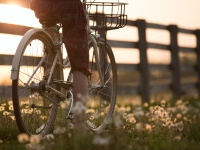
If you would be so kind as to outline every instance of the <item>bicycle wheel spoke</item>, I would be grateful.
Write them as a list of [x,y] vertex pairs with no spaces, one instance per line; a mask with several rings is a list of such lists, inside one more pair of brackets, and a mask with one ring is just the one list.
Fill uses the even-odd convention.
[[[108,47],[110,46],[105,46],[104,40],[99,39],[98,44],[98,48],[97,48],[99,56],[99,60],[98,61],[94,56],[94,52],[92,53],[95,49],[91,43],[90,47],[91,53],[90,60],[91,64],[90,67],[92,71],[93,74],[88,78],[89,80],[89,85],[88,94],[89,96],[88,101],[89,101],[87,105],[89,109],[94,109],[94,113],[89,112],[87,115],[87,119],[89,123],[89,126],[95,130],[100,130],[104,128],[107,124],[114,110],[115,101],[116,101],[117,76],[115,62],[112,52],[112,50]],[[100,72],[96,69],[97,61],[99,62]],[[100,74],[101,72],[101,74],[103,78],[103,82],[102,84],[100,78]],[[91,115],[92,116],[97,116],[95,117],[91,117],[94,119],[90,120]]]
[[112,77],[111,75],[104,84],[106,85],[109,81],[111,82],[113,81],[110,81]]
[[102,92],[98,90],[94,89],[93,91],[95,91],[99,93],[97,94],[101,94],[109,97],[112,98],[111,96]]

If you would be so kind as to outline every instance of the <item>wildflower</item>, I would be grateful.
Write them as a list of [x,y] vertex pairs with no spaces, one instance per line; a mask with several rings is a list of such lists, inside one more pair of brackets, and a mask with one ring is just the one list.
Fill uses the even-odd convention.
[[184,121],[188,121],[188,118],[186,117],[183,118]]
[[62,109],[66,109],[69,105],[69,101],[67,99],[66,101],[62,102],[64,101],[60,102],[60,105]]
[[175,141],[180,141],[181,140],[181,136],[176,136],[172,139]]
[[166,108],[168,112],[176,113],[175,112],[177,111],[176,107],[168,107]]
[[174,127],[174,125],[172,121],[171,120],[167,120],[169,121],[165,121],[167,122],[165,123],[168,128],[170,128]]
[[18,141],[21,143],[25,143],[29,141],[29,136],[27,134],[23,133],[18,136]]
[[178,130],[181,131],[184,129],[184,126],[182,121],[176,124]]
[[126,113],[127,112],[131,111],[131,107],[129,106],[125,108]]
[[103,103],[104,105],[108,105],[109,103],[105,100]]
[[144,116],[144,112],[141,107],[137,107],[135,111],[133,111],[135,116],[137,117],[141,117]]
[[96,112],[91,115],[95,118],[93,119],[98,119],[99,117],[99,112],[97,110]]
[[29,104],[29,100],[27,100],[23,102],[25,104],[23,105],[28,105]]
[[29,143],[30,144],[26,144],[26,149],[35,150],[41,150],[45,148],[39,145],[40,144],[34,145],[33,145]]
[[29,100],[25,100],[27,101],[22,101],[20,102],[21,106],[28,106],[29,102]]
[[28,109],[22,109],[21,112],[22,114],[26,114],[30,112],[29,111]]
[[22,100],[20,103],[21,107],[22,106],[25,104]]
[[146,124],[145,127],[146,130],[150,132],[152,131],[152,126],[150,124]]
[[79,93],[78,92],[77,96],[80,100],[81,99],[82,102],[86,103],[88,99],[88,96],[86,96],[88,95],[84,96]]
[[143,130],[143,124],[141,123],[137,123],[136,125],[136,129],[139,131]]
[[31,139],[29,140],[31,145],[38,145],[40,142],[40,136],[38,135],[33,135],[29,138]]
[[26,148],[29,149],[33,149],[33,146],[30,144],[26,144]]
[[183,113],[181,114],[186,114],[188,110],[188,107],[184,105],[178,105],[177,108],[179,110]]
[[94,116],[90,116],[90,120],[94,120]]
[[76,115],[83,113],[81,112],[86,111],[86,106],[81,102],[76,102],[74,108],[73,106],[72,111],[74,114],[78,114]]
[[[36,110],[36,112],[35,110],[36,114],[39,114],[37,115],[41,114],[41,110]],[[29,114],[29,111],[28,112]]]
[[13,103],[12,101],[8,101],[8,104],[9,106],[14,104]]
[[123,118],[126,118],[127,117],[127,113],[124,113],[123,116]]
[[155,101],[156,100],[152,99],[150,101],[151,104],[155,103]]
[[122,114],[125,112],[125,107],[120,107],[118,110],[119,113]]
[[69,129],[73,129],[74,128],[74,124],[73,123],[69,123],[68,126]]
[[146,101],[143,105],[144,107],[148,107],[149,105]]
[[179,112],[176,116],[176,118],[180,119],[181,117],[182,119],[182,114],[180,113]]
[[135,114],[131,113],[127,115],[126,118],[126,119],[130,119],[131,118],[135,116],[133,115]]
[[107,137],[104,138],[98,135],[96,135],[93,140],[93,144],[95,145],[99,145],[104,146],[108,145],[110,141],[110,139],[111,138]]
[[129,118],[125,121],[132,123],[136,123],[136,119],[133,117]]
[[57,126],[53,132],[55,134],[62,134],[66,132],[66,128],[64,127]]
[[11,116],[9,117],[13,120],[16,120],[15,116]]
[[6,109],[2,106],[0,106],[0,111],[4,111]]
[[6,103],[2,103],[1,106],[6,106]]
[[5,116],[7,116],[11,114],[10,112],[6,111],[4,111],[3,114]]
[[14,110],[12,105],[10,105],[9,108],[10,111],[13,111]]
[[114,125],[117,127],[122,125],[123,123],[123,122],[119,116],[114,116]]
[[106,113],[102,112],[101,111],[100,116],[104,116],[105,114]]
[[175,105],[181,105],[183,103],[182,100],[178,100]]
[[46,139],[49,141],[55,140],[53,139],[55,138],[53,134],[48,134],[47,136],[46,134]]
[[33,108],[29,109],[28,113],[31,114],[33,113],[33,109],[31,109]]
[[46,116],[40,116],[41,119],[44,120],[48,117]]
[[165,107],[166,102],[167,101],[163,99],[162,101],[161,99],[161,107]]
[[153,111],[153,106],[150,106],[149,109],[149,111]]
[[87,109],[86,113],[94,113],[96,111],[93,109]]

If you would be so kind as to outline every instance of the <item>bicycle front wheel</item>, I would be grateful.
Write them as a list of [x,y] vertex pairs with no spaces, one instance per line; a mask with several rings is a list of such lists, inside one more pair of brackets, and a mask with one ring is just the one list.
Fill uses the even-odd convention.
[[[43,135],[49,133],[56,117],[57,110],[58,98],[55,94],[50,91],[47,91],[45,87],[49,74],[50,69],[55,56],[52,51],[54,48],[53,42],[43,35],[38,33],[34,33],[27,41],[24,47],[22,55],[19,61],[19,68],[15,68],[18,73],[18,78],[12,81],[12,96],[14,109],[14,113],[16,118],[17,125],[20,131],[20,132],[29,134],[30,135],[34,134]],[[58,68],[60,67],[56,66],[53,74],[52,79],[59,79],[60,77],[59,72]],[[53,88],[58,89],[55,85],[52,85]],[[50,98],[53,102],[53,103],[49,100]]]
[[[109,124],[113,113],[116,101],[117,87],[117,76],[116,65],[113,53],[111,47],[107,44],[105,44],[105,40],[100,38],[97,42],[97,45],[98,59],[95,58],[94,45],[91,43],[89,46],[90,50],[89,51],[90,71],[92,72],[92,75],[88,77],[89,82],[88,83],[88,97],[87,108],[88,108],[86,113],[87,119],[87,124],[92,130],[97,131],[105,128],[107,124]],[[97,61],[99,62],[101,72],[98,71],[97,66]],[[100,72],[103,80],[103,84],[101,81],[100,76]]]

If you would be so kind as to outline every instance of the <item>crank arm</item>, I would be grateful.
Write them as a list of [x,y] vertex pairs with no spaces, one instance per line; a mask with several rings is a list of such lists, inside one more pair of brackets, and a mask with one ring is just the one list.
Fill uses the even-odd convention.
[[48,85],[46,85],[47,90],[49,90],[53,92],[59,96],[64,100],[67,98],[64,94],[60,92]]
[[37,108],[48,109],[51,109],[52,108],[52,104],[51,106],[36,106],[34,103],[33,105],[32,103],[31,108],[35,109],[33,108]]
[[[60,105],[55,102],[51,99],[46,96],[46,95],[41,92],[41,95],[46,98],[46,99],[50,101],[57,106],[60,107]],[[38,105],[37,107],[39,107]]]

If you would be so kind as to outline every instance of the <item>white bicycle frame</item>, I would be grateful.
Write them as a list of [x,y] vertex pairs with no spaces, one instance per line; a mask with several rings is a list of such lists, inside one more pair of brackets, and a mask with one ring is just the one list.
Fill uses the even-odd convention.
[[[48,40],[53,42],[52,44],[61,44],[60,41],[61,41],[58,29],[56,31],[55,27],[50,27],[49,29],[55,32],[55,36],[56,34],[54,41],[53,40],[49,34],[48,32],[43,29],[40,29],[34,28],[26,32],[22,39],[21,40],[18,46],[13,60],[11,74],[11,80],[16,80],[18,77],[18,73],[20,65],[19,63],[22,55],[23,55],[23,51],[25,47],[28,43],[27,39],[30,39],[32,35],[37,34],[35,33],[41,34],[47,38],[48,38]],[[101,71],[99,59],[99,56],[97,46],[97,41],[100,36],[98,34],[94,35],[91,34],[89,23],[89,16],[86,7],[86,0],[83,0],[83,3],[85,10],[87,21],[88,36],[88,40],[89,40],[88,44],[92,43],[95,56],[97,71],[98,69],[100,80],[100,86],[104,85],[103,84],[103,77]],[[50,75],[47,82],[47,87],[49,88],[64,98],[65,96],[65,95],[62,91],[62,93],[48,86],[54,70],[56,64],[60,65],[62,68],[66,68],[65,67],[63,64],[62,66],[63,62],[61,51],[61,48],[59,48],[55,57],[52,68],[51,67]],[[45,57],[45,55],[41,60],[40,62],[31,76],[27,83],[24,83],[28,86],[30,82],[33,77],[34,73],[39,69],[41,63],[44,61]],[[63,73],[62,71],[61,76],[62,74],[61,80],[64,80]]]

